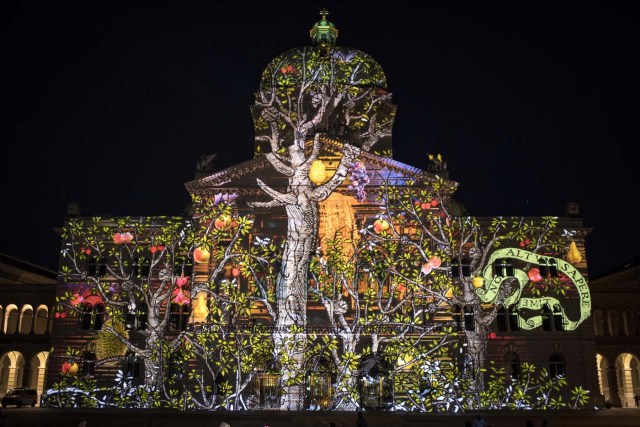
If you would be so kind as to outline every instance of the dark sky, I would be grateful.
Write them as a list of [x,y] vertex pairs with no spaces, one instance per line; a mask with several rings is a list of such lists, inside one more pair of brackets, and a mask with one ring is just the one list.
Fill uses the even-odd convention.
[[253,131],[248,108],[264,67],[276,55],[292,47],[308,44],[308,30],[324,6],[340,31],[339,44],[358,48],[374,56],[384,68],[398,108],[394,132],[394,158],[418,167],[426,167],[426,152],[443,153],[454,180],[461,182],[458,197],[473,215],[562,215],[568,201],[579,201],[585,225],[594,229],[587,244],[590,273],[595,276],[635,256],[640,245],[638,171],[639,73],[636,63],[640,42],[640,2],[530,1],[358,2],[354,1],[236,2],[51,1],[7,2],[0,12],[2,53],[1,175],[1,227],[0,251],[56,269],[59,241],[52,229],[62,224],[68,201],[78,201],[84,214],[180,214],[189,200],[183,183],[191,179],[200,154],[219,152],[218,168],[252,158]]

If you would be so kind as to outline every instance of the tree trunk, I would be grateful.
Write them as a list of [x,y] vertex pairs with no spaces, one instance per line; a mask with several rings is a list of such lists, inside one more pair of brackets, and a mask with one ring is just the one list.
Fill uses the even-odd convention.
[[145,355],[135,355],[141,357],[144,370],[144,385],[149,390],[158,390],[161,384],[162,348],[163,341],[156,331],[158,327],[158,317],[153,310],[149,310],[147,327],[146,331],[148,334],[145,340]]
[[[304,360],[304,348],[306,341],[306,327],[307,323],[306,310],[309,264],[316,247],[319,221],[318,210],[318,203],[301,194],[298,198],[298,204],[286,206],[288,221],[288,232],[282,260],[282,267],[278,277],[276,294],[277,304],[276,330],[274,334],[274,350],[277,360],[284,361],[282,368],[282,388],[281,409],[300,410],[304,403],[303,370]],[[289,333],[292,326],[299,328],[297,333]]]
[[472,378],[472,386],[474,391],[478,393],[484,390],[485,386],[483,368],[484,370],[486,362],[487,340],[487,332],[486,327],[476,324],[476,331],[465,331],[467,342],[468,354],[471,360]]

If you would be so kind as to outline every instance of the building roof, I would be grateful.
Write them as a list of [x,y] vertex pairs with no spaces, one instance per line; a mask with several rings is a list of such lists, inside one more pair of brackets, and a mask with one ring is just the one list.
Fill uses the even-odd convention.
[[592,286],[640,286],[640,255],[633,258],[614,268],[591,279],[589,284]]
[[57,272],[8,255],[0,253],[0,284],[56,284]]

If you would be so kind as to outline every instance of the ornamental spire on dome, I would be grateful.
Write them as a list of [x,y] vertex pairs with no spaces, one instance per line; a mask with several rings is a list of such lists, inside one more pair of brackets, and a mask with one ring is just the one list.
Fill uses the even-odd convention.
[[333,23],[327,20],[327,16],[329,13],[324,7],[320,12],[321,20],[314,24],[310,31],[310,35],[313,45],[328,45],[335,46],[338,35],[338,30]]

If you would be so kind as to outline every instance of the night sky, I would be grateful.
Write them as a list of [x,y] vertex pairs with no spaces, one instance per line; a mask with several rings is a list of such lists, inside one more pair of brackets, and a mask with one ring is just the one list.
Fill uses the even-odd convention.
[[57,270],[59,240],[53,229],[62,225],[68,202],[77,201],[85,215],[132,215],[181,214],[189,199],[183,183],[191,179],[200,154],[218,152],[218,169],[252,158],[253,132],[249,111],[263,68],[280,52],[309,43],[308,31],[323,6],[340,31],[338,44],[365,50],[382,65],[398,108],[393,137],[395,159],[419,167],[426,167],[426,153],[442,153],[448,163],[451,178],[461,183],[457,196],[472,215],[563,215],[568,201],[579,201],[585,225],[594,229],[587,241],[589,273],[596,276],[636,256],[640,242],[638,173],[639,71],[636,64],[640,43],[640,2],[536,1],[357,2],[353,1],[235,2],[119,2],[115,1],[7,2],[0,12],[2,53],[1,175],[1,252]]

